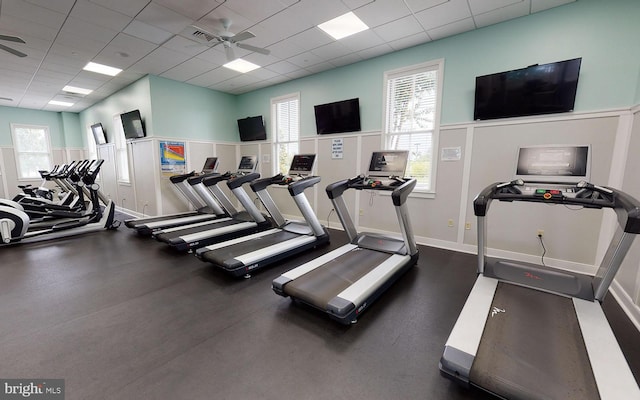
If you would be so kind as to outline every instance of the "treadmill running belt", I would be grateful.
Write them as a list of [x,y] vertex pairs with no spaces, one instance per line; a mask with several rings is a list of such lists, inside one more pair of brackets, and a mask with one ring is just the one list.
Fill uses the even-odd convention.
[[564,297],[502,282],[497,287],[477,354],[470,372],[470,381],[483,389],[508,399],[560,399],[564,400],[577,399],[581,400],[600,399],[577,318],[571,298]]
[[306,302],[324,310],[330,301],[356,281],[379,265],[392,255],[387,253],[359,248],[356,248],[288,283],[284,287],[284,292],[288,295]]
[[201,259],[223,266],[227,261],[231,261],[236,257],[243,255],[250,252],[258,250],[301,236],[301,235],[295,233],[284,231],[279,231],[272,234],[261,236],[257,238],[243,241],[232,245],[219,248],[215,250],[208,251],[201,254]]

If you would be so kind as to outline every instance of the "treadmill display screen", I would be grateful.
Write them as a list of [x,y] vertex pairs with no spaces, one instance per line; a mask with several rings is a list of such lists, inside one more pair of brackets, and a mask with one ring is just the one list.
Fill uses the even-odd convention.
[[405,172],[406,167],[408,160],[408,151],[380,151],[372,153],[368,174],[369,176],[388,177],[394,176],[397,177],[403,177]]
[[217,167],[217,157],[208,157],[205,161],[202,171],[204,173],[211,173],[216,171]]
[[316,155],[314,154],[306,154],[302,155],[294,155],[289,171],[289,175],[299,174],[302,175],[306,175],[310,174],[313,169],[314,164]]
[[557,182],[576,183],[583,180],[589,181],[590,169],[589,145],[581,146],[559,146],[537,147],[524,147],[519,149],[516,172],[516,177],[526,181],[549,182]]
[[238,169],[239,171],[248,172],[252,172],[255,170],[257,163],[257,156],[242,156]]

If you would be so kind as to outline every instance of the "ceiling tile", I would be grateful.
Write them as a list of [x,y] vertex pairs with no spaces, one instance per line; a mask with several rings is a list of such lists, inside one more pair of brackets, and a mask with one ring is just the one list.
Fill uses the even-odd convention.
[[276,72],[280,74],[290,73],[299,69],[301,68],[299,67],[286,61],[280,61],[282,62],[275,63],[265,67],[269,70]]
[[353,53],[351,54],[345,55],[331,60],[331,63],[337,66],[343,66],[351,64],[362,60],[362,59],[357,53]]
[[207,50],[207,47],[192,40],[187,39],[176,35],[170,39],[166,42],[162,44],[162,46],[170,49],[176,51],[189,55],[193,57]]
[[192,19],[197,20],[208,14],[223,3],[224,3],[224,0],[182,0],[178,1],[174,0],[154,0],[154,2],[179,13]]
[[396,40],[404,37],[413,35],[423,31],[423,29],[414,16],[408,16],[403,18],[377,27],[373,29],[376,34],[387,42]]
[[178,34],[186,27],[194,23],[194,19],[183,15],[175,11],[152,2],[140,12],[140,14],[136,16],[136,19],[148,24],[169,32],[176,34]]
[[312,53],[326,60],[329,60],[346,55],[351,53],[351,50],[338,41],[336,41],[321,47],[313,49]]
[[425,30],[429,30],[435,28],[457,21],[470,17],[471,14],[466,0],[450,0],[450,1],[422,11],[415,14],[417,19]]
[[492,11],[474,16],[476,26],[483,27],[519,17],[529,14],[529,1],[524,2],[519,2],[515,4],[497,9]]
[[551,8],[570,3],[574,2],[576,0],[531,0],[531,12],[533,13],[545,10]]
[[118,31],[96,25],[76,17],[69,16],[62,27],[62,32],[74,35],[80,40],[89,39],[102,43],[105,45],[111,41],[118,33]]
[[475,25],[472,18],[468,18],[463,20],[458,21],[427,31],[428,34],[432,40],[437,40],[446,37],[451,36],[475,29]]
[[288,57],[287,61],[300,67],[303,68],[323,62],[323,58],[320,57],[310,52],[305,52],[289,58]]
[[125,15],[131,17],[135,17],[149,2],[149,0],[88,0],[91,2],[101,6]]
[[388,43],[395,51],[410,47],[425,43],[430,41],[430,39],[426,33],[422,32],[417,34],[393,41]]
[[300,48],[309,50],[325,45],[334,41],[330,36],[315,26],[314,27],[306,30],[288,38],[285,40],[292,42]]
[[48,0],[26,0],[26,2],[42,7],[61,13],[66,15],[71,9],[75,2],[75,0],[58,0],[54,1]]
[[414,13],[418,12],[446,3],[451,0],[406,0],[409,7]]
[[187,60],[191,57],[189,56],[164,47],[159,47],[151,52],[129,68],[132,71],[145,74],[147,73],[155,75],[160,75],[164,72]]
[[291,18],[295,18],[311,26],[320,24],[351,11],[341,0],[330,0],[314,1],[304,0],[298,3],[297,3],[281,13],[283,16]]
[[94,61],[99,63],[121,68],[126,68],[132,65],[155,49],[155,45],[151,43],[128,35],[120,32],[95,58]]
[[527,8],[528,6],[529,0],[467,0],[472,13],[474,15],[485,13],[491,11],[504,7],[518,3],[527,3]]
[[140,39],[142,39],[152,43],[158,44],[158,45],[164,42],[174,35],[170,32],[166,31],[151,25],[145,23],[138,20],[133,20],[123,31],[123,32]]
[[63,23],[66,17],[65,13],[54,11],[49,8],[41,7],[31,3],[17,0],[4,0],[1,5],[2,7],[2,17],[16,17],[36,24],[37,25],[43,25],[51,28],[58,29]]
[[404,0],[388,0],[386,1],[374,1],[354,11],[354,12],[370,29],[404,17],[411,15],[411,11],[407,6]]
[[305,52],[309,49],[306,49],[302,46],[300,46],[288,40],[284,40],[280,42],[270,46],[268,48],[273,56],[281,59],[285,59]]
[[312,73],[317,73],[331,69],[336,67],[335,65],[330,62],[324,62],[317,64],[304,68],[307,70]]
[[192,58],[164,72],[161,76],[179,81],[187,81],[214,68],[209,62],[196,58]]
[[194,78],[188,81],[188,83],[195,84],[201,86],[208,87],[212,85],[229,79],[237,75],[237,72],[223,67],[217,67]]
[[115,30],[120,31],[125,28],[132,18],[128,16],[90,2],[87,0],[78,0],[71,12],[70,15],[81,19],[93,24]]
[[387,43],[359,51],[358,53],[362,59],[367,59],[379,56],[388,53],[392,52],[393,50]]
[[263,20],[281,11],[289,6],[289,5],[284,2],[278,1],[258,1],[236,0],[227,0],[224,4],[225,7],[231,10],[238,15],[241,15],[254,24]]

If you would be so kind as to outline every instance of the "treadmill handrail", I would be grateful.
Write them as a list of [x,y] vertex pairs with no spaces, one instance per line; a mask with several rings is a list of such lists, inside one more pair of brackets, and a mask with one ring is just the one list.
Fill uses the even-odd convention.
[[640,202],[629,194],[617,189],[606,187],[600,187],[587,183],[582,182],[575,186],[578,190],[577,196],[584,190],[599,193],[599,197],[552,197],[547,199],[543,197],[524,194],[515,186],[522,186],[514,181],[508,183],[498,182],[491,184],[478,194],[474,200],[474,212],[476,216],[481,217],[486,216],[491,201],[495,199],[503,201],[523,201],[582,206],[588,208],[611,208],[615,210],[620,225],[626,233],[640,234]]
[[265,189],[269,186],[273,184],[278,184],[283,181],[284,175],[280,173],[275,176],[253,180],[250,184],[251,189],[255,192],[258,192]]
[[311,187],[315,185],[321,181],[321,176],[309,176],[300,180],[289,183],[288,190],[291,196],[295,196],[303,192],[307,188]]
[[260,174],[256,172],[254,172],[244,175],[236,175],[227,181],[227,186],[232,190],[243,185],[245,183],[250,182],[256,179],[260,178]]
[[392,196],[393,203],[395,206],[399,206],[403,205],[406,201],[409,195],[413,190],[417,183],[417,179],[412,178],[407,181],[394,189],[391,196]]
[[186,174],[176,175],[174,175],[170,177],[169,178],[172,183],[176,183],[181,182],[195,175],[196,174],[195,170]]

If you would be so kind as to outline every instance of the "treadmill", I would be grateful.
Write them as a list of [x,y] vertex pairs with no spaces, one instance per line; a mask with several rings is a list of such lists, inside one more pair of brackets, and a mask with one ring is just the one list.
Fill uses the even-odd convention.
[[[406,200],[416,184],[416,179],[403,178],[408,159],[408,151],[382,151],[373,153],[367,176],[361,176],[336,182],[327,186],[326,191],[349,238],[349,243],[283,274],[272,282],[272,289],[279,295],[291,298],[323,311],[330,317],[344,324],[355,323],[360,315],[393,283],[418,261],[418,252],[409,218]],[[342,195],[348,189],[363,190],[390,191],[403,239],[372,233],[358,233],[350,216]]]
[[169,178],[178,191],[197,209],[168,215],[129,219],[124,221],[126,226],[132,229],[135,229],[138,234],[148,236],[159,230],[199,222],[212,220],[227,215],[225,211],[218,203],[217,199],[213,197],[210,193],[200,190],[200,184],[205,177],[217,175],[218,157],[208,157],[205,161],[202,171],[199,174],[194,171],[187,174],[174,175]]
[[[203,261],[211,263],[236,277],[243,276],[247,279],[253,271],[270,265],[278,261],[329,242],[329,235],[326,229],[319,222],[303,191],[315,185],[320,182],[320,177],[311,175],[316,155],[312,154],[294,155],[288,175],[279,174],[273,177],[256,180],[249,185],[256,194],[273,219],[276,227],[271,229],[236,239],[215,244],[197,249],[195,255]],[[270,185],[286,186],[295,203],[302,214],[304,221],[286,220],[281,213],[267,190]]]
[[[249,183],[259,178],[259,174],[254,172],[257,165],[257,156],[242,156],[237,172],[208,177],[202,180],[202,184],[207,187],[210,192],[215,193],[229,213],[228,217],[171,228],[160,230],[154,233],[154,237],[158,240],[166,243],[177,251],[191,251],[201,247],[255,233],[271,228],[272,221],[262,214],[250,198],[243,187],[244,183]],[[226,181],[228,187],[242,205],[246,211],[237,211],[221,189],[216,187],[221,181]]]
[[[588,177],[588,146],[545,147],[519,149],[518,174],[548,178],[538,183],[518,178],[510,182],[498,182],[487,187],[474,199],[474,209],[478,224],[478,277],[447,341],[439,366],[442,375],[464,384],[478,387],[502,398],[517,399],[640,399],[640,391],[603,312],[601,304],[634,238],[640,231],[640,202],[622,191],[581,181],[574,183],[565,181]],[[619,226],[595,275],[584,275],[532,263],[490,257],[486,256],[486,216],[492,200],[511,202],[517,201],[572,206],[571,210],[612,209],[616,213]]]

